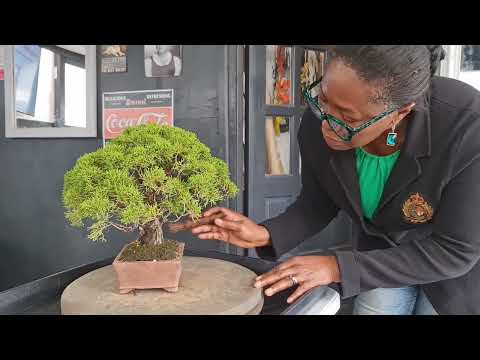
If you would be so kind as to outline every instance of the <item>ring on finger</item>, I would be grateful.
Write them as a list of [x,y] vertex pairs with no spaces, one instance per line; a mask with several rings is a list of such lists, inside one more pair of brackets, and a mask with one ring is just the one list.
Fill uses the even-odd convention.
[[290,280],[291,280],[292,284],[291,286],[299,285],[297,284],[299,283],[298,280],[293,275],[289,275]]

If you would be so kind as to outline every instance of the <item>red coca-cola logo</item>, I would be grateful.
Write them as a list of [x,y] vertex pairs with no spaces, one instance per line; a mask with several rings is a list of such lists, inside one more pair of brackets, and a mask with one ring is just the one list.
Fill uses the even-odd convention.
[[124,129],[133,126],[150,123],[155,123],[159,125],[173,125],[172,113],[171,109],[167,108],[163,110],[148,111],[148,109],[138,110],[129,109],[112,111],[106,110],[105,115],[105,138],[109,139],[114,138],[122,133]]

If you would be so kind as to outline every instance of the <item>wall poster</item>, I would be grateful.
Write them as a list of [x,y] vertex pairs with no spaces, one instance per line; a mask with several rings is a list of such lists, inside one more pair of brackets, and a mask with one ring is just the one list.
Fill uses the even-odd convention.
[[118,137],[127,127],[148,123],[165,124],[173,126],[174,120],[174,89],[163,89],[161,90],[127,91],[121,92],[109,92],[103,93],[103,135],[104,141]]
[[101,68],[102,73],[119,73],[127,71],[127,45],[101,45],[101,59],[102,63]]
[[182,45],[144,45],[145,77],[176,77],[182,74],[183,61],[182,60]]

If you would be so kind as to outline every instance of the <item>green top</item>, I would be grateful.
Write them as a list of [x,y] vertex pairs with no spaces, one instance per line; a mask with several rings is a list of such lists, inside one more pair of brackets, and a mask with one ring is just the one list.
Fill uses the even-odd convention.
[[361,148],[357,148],[355,152],[356,158],[356,166],[361,196],[361,200],[364,216],[369,219],[371,219],[379,203],[386,183],[393,167],[400,154],[400,150],[388,156],[378,156],[370,154]]

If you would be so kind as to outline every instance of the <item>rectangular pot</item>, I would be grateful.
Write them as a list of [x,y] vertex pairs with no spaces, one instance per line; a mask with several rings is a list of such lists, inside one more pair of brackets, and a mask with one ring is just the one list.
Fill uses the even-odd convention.
[[170,292],[177,292],[182,269],[181,264],[181,258],[183,257],[184,243],[179,243],[181,256],[179,260],[140,261],[130,262],[122,262],[118,260],[125,249],[129,244],[125,245],[115,259],[112,265],[117,275],[118,285],[120,294],[125,294],[137,289],[163,289]]

